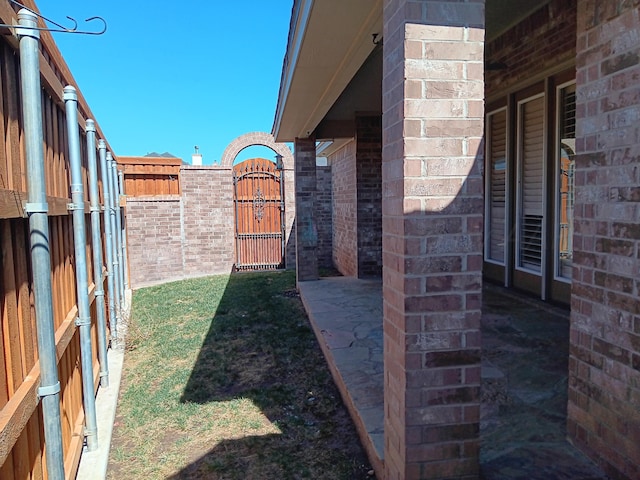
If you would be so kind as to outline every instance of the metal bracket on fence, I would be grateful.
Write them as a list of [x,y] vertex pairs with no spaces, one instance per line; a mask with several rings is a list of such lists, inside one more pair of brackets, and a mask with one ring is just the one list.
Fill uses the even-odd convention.
[[94,294],[95,297],[104,296],[104,291],[102,290],[96,290],[95,289]]
[[37,391],[38,396],[41,398],[47,396],[54,395],[60,392],[60,383],[59,381],[54,384],[47,386],[40,386]]
[[67,210],[71,211],[78,210],[84,210],[84,204],[76,203],[68,203],[67,206]]
[[[78,30],[78,22],[73,17],[67,16],[65,17],[74,24],[67,27],[44,16],[38,12],[15,0],[9,0],[11,3],[29,11],[46,22],[50,23],[56,27],[29,27],[22,30],[43,31],[66,33],[90,35],[101,35],[105,33],[107,29],[107,24],[103,17],[97,16],[90,17],[85,20],[85,23],[97,21],[102,23],[101,29],[93,31],[83,30]],[[6,24],[0,24],[0,26],[17,30],[19,29],[18,25]]]
[[97,433],[97,429],[89,429],[85,427],[84,430],[84,435],[88,437],[95,436]]
[[75,321],[75,325],[79,327],[91,325],[91,319],[90,317],[86,317],[82,318],[83,317],[77,317]]
[[99,212],[101,211],[101,207],[99,206],[91,206],[90,208],[90,212]]
[[48,213],[48,203],[44,202],[46,203],[25,203],[24,208],[25,213],[28,215],[34,213]]

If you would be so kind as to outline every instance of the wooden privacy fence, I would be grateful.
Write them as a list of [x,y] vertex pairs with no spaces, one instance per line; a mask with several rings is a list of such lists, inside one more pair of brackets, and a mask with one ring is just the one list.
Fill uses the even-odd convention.
[[118,162],[124,174],[124,192],[127,196],[134,197],[153,195],[181,195],[180,180],[180,167],[183,163],[180,158],[154,157],[119,157]]
[[[0,278],[0,476],[2,480],[48,478],[43,433],[43,416],[38,394],[40,371],[34,305],[33,281],[25,203],[27,199],[27,180],[24,122],[22,117],[18,41],[12,34],[0,37],[0,181],[0,263],[2,270]],[[65,85],[75,83],[49,32],[41,32],[40,66],[46,189],[49,220],[52,290],[55,337],[60,387],[61,430],[63,443],[65,477],[74,478],[83,444],[83,428],[84,414],[82,392],[80,341],[75,321],[78,314],[75,279],[76,261],[74,253],[72,217],[67,209],[71,202],[67,127],[62,94]],[[86,249],[91,311],[91,338],[93,357],[94,385],[98,385],[99,368],[97,354],[98,335],[96,325],[97,314],[95,296],[97,290],[107,291],[107,281],[99,289],[94,283],[89,215],[85,121],[93,115],[80,94],[78,124],[81,144],[87,237]],[[5,0],[0,0],[0,23],[17,24],[16,10]],[[26,0],[27,7],[35,9],[34,1]],[[98,127],[97,136],[104,139]],[[102,230],[101,238],[106,241]]]

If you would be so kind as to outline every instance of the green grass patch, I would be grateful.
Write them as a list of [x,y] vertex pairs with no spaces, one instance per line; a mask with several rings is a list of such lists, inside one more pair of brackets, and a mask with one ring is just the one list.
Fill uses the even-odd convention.
[[294,272],[236,274],[182,281],[139,290],[134,293],[122,384],[107,477],[114,480],[124,478],[166,479],[370,479],[370,469],[352,424],[333,383],[296,291]]

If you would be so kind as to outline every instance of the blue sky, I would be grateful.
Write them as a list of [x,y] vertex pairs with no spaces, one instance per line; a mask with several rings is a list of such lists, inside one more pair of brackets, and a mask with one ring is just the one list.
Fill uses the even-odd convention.
[[[292,0],[247,0],[241,1],[199,0],[184,2],[161,0],[35,0],[43,16],[65,24],[67,15],[78,19],[79,28],[92,26],[83,19],[98,15],[107,21],[108,31],[100,37],[58,33],[53,36],[115,155],[135,156],[167,151],[189,162],[195,145],[199,146],[204,165],[219,161],[227,145],[238,136],[251,131],[271,131],[277,98],[283,58],[286,47]],[[273,157],[271,150],[252,147],[242,152],[238,159],[260,156]]]

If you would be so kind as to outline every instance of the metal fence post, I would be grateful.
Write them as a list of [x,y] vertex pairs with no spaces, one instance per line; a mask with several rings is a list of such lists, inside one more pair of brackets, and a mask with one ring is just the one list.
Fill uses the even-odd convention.
[[[122,219],[122,228],[121,230],[122,240],[123,282],[123,287],[125,292],[129,289],[128,266],[127,246],[126,223],[126,218],[124,215],[124,209],[122,209],[123,214]],[[118,172],[119,181],[120,195],[123,196],[125,195],[124,182],[124,173],[121,171]]]
[[[116,197],[114,185],[113,166],[113,158],[111,152],[107,152],[107,168],[108,186],[110,198],[109,210],[111,226],[112,238],[111,247],[112,251],[114,286],[116,325],[120,324],[121,318],[121,295],[119,263],[118,248],[118,232],[116,220]],[[114,331],[114,339],[118,338]]]
[[106,157],[107,155],[105,141],[101,139],[98,143],[104,203],[104,213],[103,217],[105,226],[105,245],[107,264],[107,277],[109,312],[109,322],[111,337],[117,341],[117,328],[115,294],[115,279],[112,247],[113,243],[111,224],[111,197],[109,185],[109,180],[110,170],[108,166]]
[[35,313],[37,328],[38,351],[41,376],[38,394],[42,402],[46,456],[47,475],[50,480],[63,480],[65,476],[60,407],[60,384],[58,376],[52,294],[50,244],[49,237],[48,210],[44,172],[44,161],[41,92],[39,64],[39,32],[33,28],[37,27],[37,18],[33,12],[23,9],[18,12],[19,26],[15,31],[19,39],[21,81],[27,174],[28,202],[25,209],[29,217],[29,234],[31,254]]
[[94,381],[93,376],[93,351],[91,337],[91,325],[90,306],[88,292],[88,273],[86,253],[86,238],[84,188],[82,174],[82,163],[80,153],[79,128],[77,114],[77,96],[76,89],[72,86],[65,86],[63,96],[65,103],[68,136],[71,178],[71,188],[72,202],[68,209],[72,211],[73,221],[75,256],[75,268],[77,291],[77,300],[78,316],[75,323],[79,327],[83,396],[85,411],[85,431],[87,446],[87,451],[94,451],[98,447]]
[[103,260],[101,236],[100,205],[99,200],[98,179],[95,138],[96,134],[95,124],[93,120],[89,119],[86,121],[87,151],[89,182],[89,188],[93,261],[95,293],[97,317],[98,337],[98,352],[100,368],[100,385],[107,388],[109,382],[109,374],[107,354],[107,341],[105,304],[104,291]]

